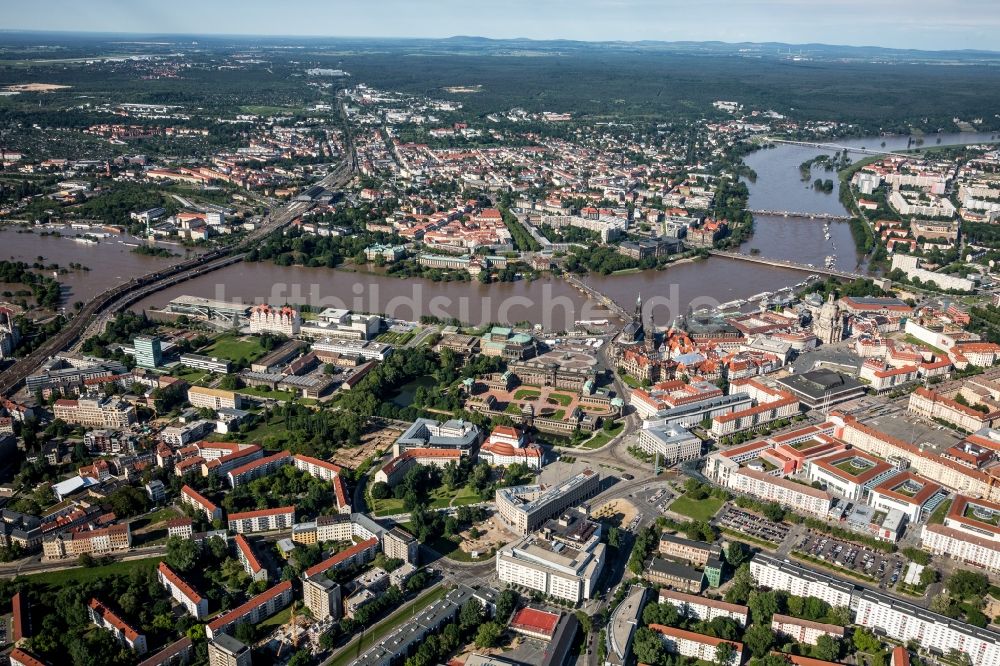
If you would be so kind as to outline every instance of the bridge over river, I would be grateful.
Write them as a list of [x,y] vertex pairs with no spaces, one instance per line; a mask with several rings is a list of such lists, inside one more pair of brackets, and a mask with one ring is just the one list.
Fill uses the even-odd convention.
[[603,305],[612,313],[616,316],[626,321],[631,320],[631,314],[620,305],[612,299],[591,286],[583,282],[575,276],[566,273],[564,276],[567,282],[582,292],[587,296],[599,302]]
[[826,213],[800,212],[781,210],[757,209],[747,209],[752,215],[763,215],[779,217],[809,219],[835,221],[849,221],[852,217],[846,214]]
[[844,151],[876,156],[890,156],[906,158],[912,158],[912,155],[881,150],[877,150],[858,147],[846,146],[832,143],[828,143],[801,141],[763,137],[761,143],[773,143],[809,147],[838,152]]
[[776,267],[792,269],[819,275],[823,275],[848,280],[863,279],[867,276],[862,274],[823,267],[814,266],[791,261],[741,253],[718,250],[709,250],[710,255]]

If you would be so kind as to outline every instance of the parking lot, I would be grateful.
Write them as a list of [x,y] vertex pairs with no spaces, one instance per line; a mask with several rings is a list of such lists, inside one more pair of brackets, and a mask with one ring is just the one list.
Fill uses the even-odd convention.
[[675,494],[663,484],[651,484],[629,495],[629,497],[642,503],[647,505],[658,513],[663,514],[667,512],[667,507]]
[[779,544],[785,539],[790,528],[784,524],[776,523],[765,518],[732,506],[726,506],[715,519],[715,524],[720,527],[743,533],[752,537]]
[[877,579],[880,589],[886,589],[896,585],[903,575],[904,559],[898,554],[886,554],[861,545],[833,538],[823,534],[811,531],[794,547],[796,551],[845,569]]

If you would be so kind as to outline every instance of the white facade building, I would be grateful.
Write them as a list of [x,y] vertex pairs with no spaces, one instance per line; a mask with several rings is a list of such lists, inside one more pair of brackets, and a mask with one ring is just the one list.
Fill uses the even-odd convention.
[[659,591],[659,603],[669,603],[678,608],[682,615],[702,621],[710,621],[718,617],[727,617],[737,622],[741,627],[747,624],[749,609],[745,606],[710,599],[706,597],[679,592],[664,588]]
[[854,586],[817,572],[809,570],[785,560],[781,560],[759,552],[750,562],[750,571],[755,581],[761,586],[784,591],[796,596],[806,597],[811,596],[819,598],[832,606],[850,607]]
[[1000,633],[976,627],[927,610],[911,603],[864,589],[859,596],[855,624],[872,630],[878,635],[889,637],[894,641],[900,642],[917,641],[924,649],[947,656],[952,650],[968,655],[973,666],[994,666],[1000,663]]

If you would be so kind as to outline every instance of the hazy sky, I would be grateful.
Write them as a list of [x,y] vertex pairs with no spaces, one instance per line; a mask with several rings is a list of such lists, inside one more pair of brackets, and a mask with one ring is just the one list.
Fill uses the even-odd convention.
[[14,29],[207,34],[423,37],[466,35],[507,38],[606,40],[691,40],[812,42],[937,50],[962,48],[1000,50],[1000,0],[30,0],[0,0],[3,18],[0,28]]

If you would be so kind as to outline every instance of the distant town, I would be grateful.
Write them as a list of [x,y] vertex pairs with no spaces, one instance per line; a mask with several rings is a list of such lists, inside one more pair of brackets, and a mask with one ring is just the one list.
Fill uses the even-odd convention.
[[[9,664],[481,666],[622,665],[813,666],[1000,666],[1000,153],[993,119],[979,115],[897,118],[908,132],[874,131],[865,121],[718,93],[686,117],[586,111],[525,96],[487,105],[488,83],[415,86],[370,64],[377,56],[220,44],[114,45],[96,39],[54,65],[36,46],[10,45],[22,65],[0,64],[0,598],[0,645]],[[455,304],[487,303],[473,316]]]

